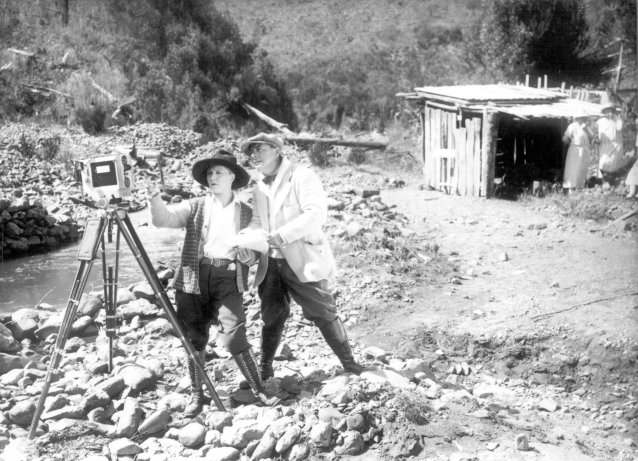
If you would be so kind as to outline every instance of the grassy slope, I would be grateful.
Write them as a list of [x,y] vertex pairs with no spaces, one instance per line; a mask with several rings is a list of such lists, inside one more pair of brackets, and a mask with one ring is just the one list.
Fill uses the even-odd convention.
[[416,45],[415,30],[424,22],[433,27],[440,26],[449,28],[460,26],[463,30],[476,14],[467,6],[479,4],[470,0],[452,0],[445,2],[434,0],[300,0],[218,0],[214,3],[217,9],[228,14],[237,24],[245,37],[255,41],[268,52],[277,68],[284,73],[297,69],[307,63],[326,59],[337,60],[343,56],[361,54],[377,50],[398,49]]

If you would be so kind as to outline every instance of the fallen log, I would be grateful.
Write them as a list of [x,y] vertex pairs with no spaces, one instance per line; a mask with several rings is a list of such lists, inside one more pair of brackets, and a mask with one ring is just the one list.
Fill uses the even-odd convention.
[[24,56],[31,58],[32,58],[36,55],[33,53],[32,53],[14,48],[7,48],[7,51]]
[[45,92],[57,94],[66,98],[72,99],[72,96],[66,93],[57,90],[52,88],[45,87],[33,85],[22,83],[20,83],[20,85],[26,88],[30,91],[37,93],[47,93]]
[[117,102],[118,100],[115,96],[95,82],[94,80],[91,80],[91,85],[97,90],[105,96],[109,101],[110,102]]
[[269,125],[277,129],[283,133],[289,136],[295,136],[294,132],[288,129],[286,125],[273,119],[257,109],[246,103],[241,102],[242,107],[248,111],[252,113],[260,119],[265,122]]
[[284,136],[285,140],[291,142],[299,144],[318,144],[337,145],[349,147],[358,147],[372,149],[384,149],[387,147],[387,143],[380,142],[347,140],[339,138],[319,138],[295,136]]
[[638,214],[638,209],[631,211],[621,216],[610,223],[609,224],[608,226],[611,226],[616,223],[622,221],[631,217],[637,214]]
[[299,144],[316,144],[337,145],[349,147],[358,147],[372,149],[385,149],[388,143],[365,141],[346,140],[339,138],[325,138],[305,137],[296,135],[295,133],[288,129],[286,125],[273,119],[262,112],[246,103],[242,102],[241,104],[243,108],[252,113],[269,125],[284,133],[284,139],[289,142]]

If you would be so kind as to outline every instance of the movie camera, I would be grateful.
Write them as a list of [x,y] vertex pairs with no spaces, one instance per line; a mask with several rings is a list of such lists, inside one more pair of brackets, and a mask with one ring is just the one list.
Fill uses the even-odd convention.
[[161,163],[162,163],[161,152],[157,150],[140,148],[133,146],[116,146],[110,155],[103,156],[95,158],[76,161],[74,165],[75,179],[81,184],[82,196],[86,198],[89,205],[99,208],[105,208],[113,204],[120,204],[128,197],[133,196],[134,184],[134,167],[141,168],[149,168],[158,165],[162,189],[164,188],[164,181]]

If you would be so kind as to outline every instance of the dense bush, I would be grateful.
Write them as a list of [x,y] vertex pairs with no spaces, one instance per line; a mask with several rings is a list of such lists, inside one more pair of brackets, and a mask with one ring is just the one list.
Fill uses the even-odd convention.
[[326,144],[316,143],[311,146],[307,152],[307,156],[310,162],[314,165],[320,167],[327,167],[330,163],[330,157],[331,147]]
[[[75,62],[61,66],[47,57],[41,59],[43,67],[31,73],[54,87],[71,98],[59,97],[51,114],[73,114],[86,131],[93,133],[106,129],[111,121],[108,116],[120,103],[134,98],[134,120],[167,122],[185,128],[204,129],[209,137],[219,133],[221,128],[234,126],[245,121],[249,115],[241,108],[240,101],[247,102],[294,128],[297,122],[287,90],[263,52],[256,52],[256,45],[243,40],[235,24],[213,7],[212,2],[201,0],[184,0],[176,2],[151,0],[130,1],[121,0],[69,2],[68,25],[61,24],[56,11],[31,1],[7,0],[13,4],[17,22],[14,30],[6,32],[8,45],[19,47],[50,47],[48,52],[59,53],[68,49],[74,49]],[[0,81],[0,96],[4,108],[0,116],[11,120],[31,105],[18,99]],[[26,28],[28,22],[34,27]]]
[[105,109],[100,106],[92,106],[90,107],[78,107],[75,112],[75,116],[77,121],[86,133],[94,135],[104,132],[106,127],[106,118],[107,114]]

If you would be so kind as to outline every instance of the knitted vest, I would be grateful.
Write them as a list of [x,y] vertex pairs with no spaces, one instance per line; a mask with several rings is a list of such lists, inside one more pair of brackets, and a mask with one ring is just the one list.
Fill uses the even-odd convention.
[[[191,200],[191,210],[186,227],[186,234],[182,251],[181,262],[174,279],[173,285],[175,289],[186,293],[201,294],[199,283],[199,266],[203,253],[204,239],[202,231],[204,221],[205,197],[201,197]],[[248,226],[252,217],[252,209],[245,203],[239,201],[239,214],[235,210],[235,228],[236,232]],[[247,289],[248,266],[235,261],[237,286],[240,293]]]

